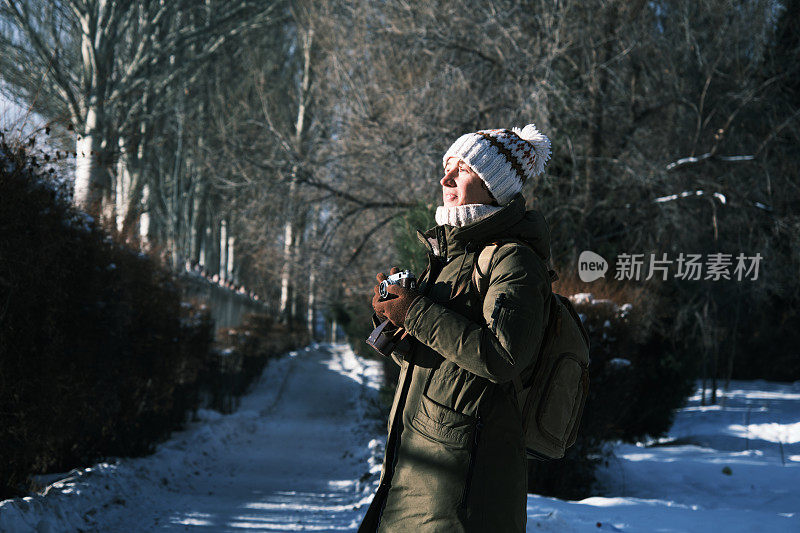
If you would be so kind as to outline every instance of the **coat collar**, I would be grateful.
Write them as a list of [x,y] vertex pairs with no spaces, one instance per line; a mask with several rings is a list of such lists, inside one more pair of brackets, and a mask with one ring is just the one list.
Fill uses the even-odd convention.
[[525,198],[520,193],[508,204],[498,211],[476,222],[459,227],[445,225],[433,227],[424,233],[417,231],[418,237],[424,246],[434,255],[449,259],[464,252],[469,247],[473,246],[477,249],[500,238],[515,238],[527,242],[544,261],[550,257],[550,243],[549,228],[542,214],[535,210],[525,211]]

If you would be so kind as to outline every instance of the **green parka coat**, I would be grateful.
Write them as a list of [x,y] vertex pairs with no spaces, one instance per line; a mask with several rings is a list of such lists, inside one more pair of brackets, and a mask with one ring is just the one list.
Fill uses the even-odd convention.
[[[527,471],[523,442],[521,415],[511,380],[536,358],[546,323],[551,292],[546,262],[550,254],[549,226],[538,211],[525,211],[525,199],[520,195],[491,216],[462,227],[438,226],[419,236],[428,253],[429,265],[418,286],[422,294],[408,310],[404,326],[414,340],[407,354],[392,353],[401,370],[389,420],[389,432],[379,488],[358,532],[525,532]],[[491,262],[488,290],[482,300],[471,280],[476,256],[484,246],[505,238],[525,241],[528,245],[513,242],[498,248]]]

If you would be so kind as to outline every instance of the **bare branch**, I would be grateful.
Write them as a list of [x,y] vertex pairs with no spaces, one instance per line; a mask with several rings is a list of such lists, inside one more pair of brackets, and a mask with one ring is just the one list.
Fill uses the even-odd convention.
[[670,171],[688,165],[695,164],[710,160],[715,160],[727,162],[731,162],[750,161],[754,159],[758,153],[749,155],[722,156],[708,152],[699,156],[692,156],[679,159],[666,165],[665,170]]

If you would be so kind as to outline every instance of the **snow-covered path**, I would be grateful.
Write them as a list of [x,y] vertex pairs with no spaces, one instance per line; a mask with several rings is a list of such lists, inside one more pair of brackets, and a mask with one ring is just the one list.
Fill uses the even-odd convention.
[[[259,382],[231,416],[201,410],[200,419],[162,445],[153,456],[99,464],[67,475],[51,476],[46,495],[0,502],[0,533],[81,531],[124,532],[153,531],[355,531],[376,486],[386,423],[376,416],[381,371],[379,362],[360,359],[345,345],[315,345],[270,362]],[[617,444],[607,466],[598,470],[600,495],[574,502],[529,494],[527,531],[578,532],[603,531],[646,532],[800,532],[800,383],[734,382],[730,391],[721,393],[725,406],[701,406],[697,395],[678,414],[668,439],[656,446]]]
[[381,431],[376,421],[365,412],[375,404],[380,380],[380,364],[358,358],[345,346],[318,345],[270,362],[261,380],[233,415],[223,416],[211,411],[200,412],[202,420],[161,446],[153,456],[83,470],[50,487],[48,496],[34,498],[20,506],[0,505],[0,529],[55,531],[87,530],[124,532],[164,530],[231,531],[251,530],[274,531],[337,531],[354,529],[371,497],[381,443],[370,440]]
[[[288,366],[280,383],[264,382],[254,393],[247,396],[238,411],[237,426],[244,426],[246,431],[220,432],[224,445],[201,466],[197,482],[180,491],[166,515],[160,510],[152,516],[147,530],[160,526],[169,529],[186,525],[204,526],[216,530],[242,528],[322,530],[352,529],[360,496],[356,482],[365,472],[364,455],[356,456],[354,450],[365,449],[370,436],[363,431],[365,396],[366,391],[361,382],[366,370],[365,362],[355,357],[343,347],[305,350],[283,362]],[[133,516],[129,515],[118,519],[119,531],[125,531]]]

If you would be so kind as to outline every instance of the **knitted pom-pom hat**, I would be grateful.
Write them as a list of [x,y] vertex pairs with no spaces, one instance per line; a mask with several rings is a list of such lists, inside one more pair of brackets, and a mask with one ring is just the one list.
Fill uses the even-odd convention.
[[486,184],[491,193],[501,206],[507,203],[521,190],[526,180],[542,173],[551,153],[550,140],[531,123],[523,128],[481,130],[463,135],[452,144],[443,157],[443,166],[450,157],[458,157],[464,160]]

